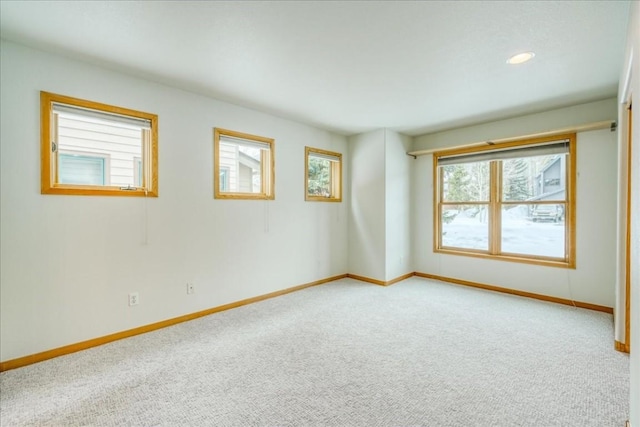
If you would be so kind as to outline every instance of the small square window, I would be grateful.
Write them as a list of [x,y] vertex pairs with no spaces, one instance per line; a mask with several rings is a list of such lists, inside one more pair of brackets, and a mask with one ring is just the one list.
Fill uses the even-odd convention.
[[214,197],[221,199],[225,198],[234,199],[274,199],[274,183],[275,179],[274,162],[274,139],[222,129],[214,128]]
[[42,160],[41,194],[157,196],[157,116],[151,114],[45,92],[41,92]]
[[342,186],[342,154],[324,150],[309,147],[305,147],[305,200],[310,201],[318,201],[341,202]]

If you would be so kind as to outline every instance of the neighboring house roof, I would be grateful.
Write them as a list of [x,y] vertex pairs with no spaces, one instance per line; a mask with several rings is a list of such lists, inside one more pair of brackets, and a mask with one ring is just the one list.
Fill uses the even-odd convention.
[[526,201],[532,201],[543,200],[549,198],[549,197],[557,195],[561,193],[564,193],[565,189],[563,188],[558,190],[552,191],[545,193],[526,199]]
[[558,157],[550,162],[539,172],[538,176],[542,174],[556,163],[560,161],[561,157],[559,155]]
[[253,169],[259,169],[260,167],[260,160],[253,157],[245,153],[241,152],[239,152],[239,161],[240,163]]

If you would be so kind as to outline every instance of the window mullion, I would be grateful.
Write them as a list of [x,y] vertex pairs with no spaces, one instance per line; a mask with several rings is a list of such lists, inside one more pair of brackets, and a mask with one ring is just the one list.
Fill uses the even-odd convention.
[[489,228],[489,252],[492,254],[499,254],[501,251],[501,229],[500,206],[501,189],[502,174],[500,173],[501,161],[492,161],[490,164],[490,185]]
[[150,187],[150,183],[149,174],[151,168],[150,165],[150,146],[149,131],[145,129],[141,129],[141,140],[142,144],[141,151],[141,157],[142,159],[140,167],[142,168],[141,176],[142,176],[141,182],[139,183],[142,188],[146,189]]
[[337,174],[338,163],[336,162],[330,162],[329,167],[330,165],[330,186],[331,190],[330,197],[334,198],[337,197],[338,193],[337,188],[338,183]]
[[437,236],[436,234],[438,247],[442,247],[442,226],[443,228],[442,219],[442,206],[444,186],[444,168],[440,167],[437,170],[438,179],[437,212],[437,216],[436,221],[438,225]]
[[[266,179],[267,175],[267,170],[266,166],[268,161],[268,155],[266,150],[260,150],[260,159],[261,164],[260,165],[261,187],[261,193],[266,194],[269,192],[267,187],[268,183]],[[253,175],[252,180],[251,185],[253,185]]]

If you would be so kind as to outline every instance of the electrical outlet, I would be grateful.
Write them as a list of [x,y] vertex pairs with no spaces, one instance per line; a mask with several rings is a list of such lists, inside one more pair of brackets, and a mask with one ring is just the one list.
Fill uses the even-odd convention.
[[187,294],[194,294],[195,290],[195,287],[193,283],[187,283],[186,287],[187,289]]
[[132,292],[131,294],[130,292],[128,296],[129,300],[129,306],[139,305],[139,293],[137,292]]

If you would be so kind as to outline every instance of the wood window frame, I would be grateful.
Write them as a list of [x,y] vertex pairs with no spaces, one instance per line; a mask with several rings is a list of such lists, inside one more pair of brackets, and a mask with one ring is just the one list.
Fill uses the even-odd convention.
[[[158,115],[139,111],[52,93],[40,91],[41,115],[41,194],[69,195],[158,197]],[[143,179],[142,187],[125,187],[106,185],[102,186],[92,185],[62,184],[58,182],[57,159],[52,148],[53,143],[57,144],[57,117],[53,111],[54,103],[66,105],[77,108],[92,110],[113,115],[145,120],[149,122],[151,128],[142,134]]]
[[631,207],[632,191],[632,181],[631,177],[632,173],[633,123],[633,119],[632,102],[629,100],[627,110],[627,157],[627,174],[626,178],[627,182],[626,209],[625,262],[625,332],[625,348],[626,352],[630,352],[631,346],[631,336],[630,332],[631,328],[631,316],[630,312],[631,298],[631,240],[632,242],[631,228],[632,206]]
[[[235,199],[258,200],[275,200],[275,139],[250,134],[221,128],[214,128],[214,199]],[[259,193],[222,191],[220,188],[220,140],[221,136],[226,136],[232,138],[266,144],[269,146],[269,150],[261,150],[261,158],[260,162],[261,172],[261,188]]]
[[[433,204],[434,208],[433,233],[433,252],[438,253],[466,256],[530,264],[576,269],[575,243],[576,235],[576,211],[575,207],[576,193],[576,144],[576,133],[569,133],[531,139],[521,139],[503,142],[493,145],[468,147],[456,149],[437,151],[433,153]],[[563,259],[542,256],[510,253],[505,253],[500,250],[501,242],[501,217],[500,212],[503,205],[511,205],[530,204],[522,201],[505,202],[499,199],[502,190],[501,173],[498,169],[500,161],[490,161],[490,193],[488,202],[480,202],[476,204],[488,204],[489,218],[489,247],[486,251],[473,249],[446,247],[442,246],[441,222],[443,183],[439,172],[438,159],[445,156],[452,156],[509,149],[523,148],[529,145],[539,145],[561,140],[568,140],[569,148],[566,172],[565,202],[565,255]],[[463,202],[451,202],[448,204],[475,204]],[[561,204],[555,201],[541,204]]]
[[[305,149],[305,173],[304,177],[305,189],[305,200],[308,201],[331,202],[342,202],[342,155],[341,153],[315,148],[306,146]],[[330,161],[330,195],[326,197],[309,194],[309,160],[311,156],[312,158],[314,153],[323,156],[337,158],[337,161]]]

